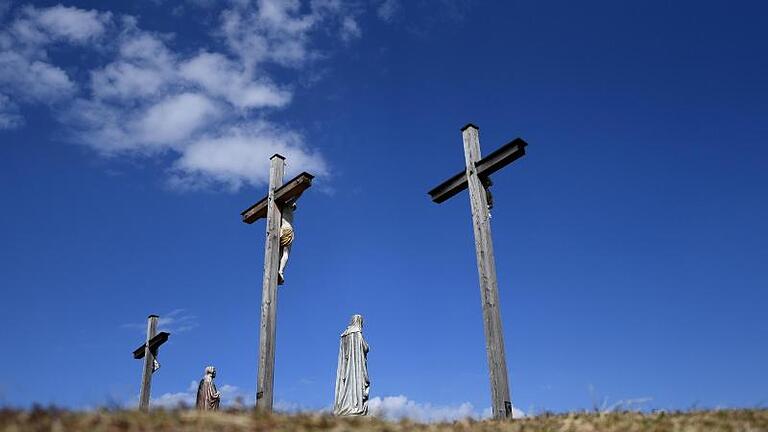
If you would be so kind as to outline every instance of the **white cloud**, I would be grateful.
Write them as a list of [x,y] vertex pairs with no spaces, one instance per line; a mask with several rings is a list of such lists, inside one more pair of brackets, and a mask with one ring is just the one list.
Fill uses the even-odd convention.
[[22,126],[24,122],[23,118],[19,115],[17,106],[7,95],[0,94],[0,130],[5,129],[13,129]]
[[104,34],[106,27],[111,20],[111,13],[107,12],[103,13],[93,10],[85,10],[74,7],[66,7],[60,4],[52,7],[39,9],[32,6],[27,6],[21,9],[20,15],[11,26],[11,31],[19,41],[29,44],[43,44],[60,40],[79,44],[91,41]]
[[174,55],[167,47],[161,36],[153,33],[140,31],[135,26],[135,20],[126,20],[127,29],[119,36],[118,54],[116,60],[99,69],[92,71],[91,76],[91,90],[95,99],[112,99],[121,102],[131,101],[157,94],[176,79],[176,60]]
[[168,392],[150,400],[150,405],[153,406],[167,408],[190,407],[195,405],[198,382],[192,380],[185,391],[177,392]]
[[641,397],[637,398],[623,399],[611,404],[608,403],[608,398],[604,399],[602,404],[598,410],[602,413],[607,413],[619,411],[638,411],[640,410],[649,403],[653,401],[653,398],[649,397]]
[[141,116],[136,127],[140,134],[141,140],[148,143],[173,144],[189,138],[194,132],[216,120],[221,114],[215,103],[204,95],[190,93],[183,93],[168,97],[148,108]]
[[158,320],[158,327],[159,331],[166,331],[172,333],[182,333],[198,327],[197,316],[188,314],[185,309],[176,309],[162,316]]
[[[266,64],[300,68],[323,56],[313,45],[314,34],[336,35],[345,42],[361,36],[361,30],[355,18],[356,13],[344,0],[232,0],[220,15],[219,28],[211,32],[224,43],[225,51],[217,51],[205,46],[174,48],[174,36],[140,29],[137,18],[59,5],[46,8],[23,6],[10,16],[0,17],[0,91],[15,102],[48,105],[64,128],[66,139],[89,147],[103,155],[114,157],[160,157],[171,161],[169,184],[182,189],[223,185],[233,190],[245,185],[261,185],[267,181],[268,158],[276,152],[288,157],[288,174],[304,170],[323,176],[329,173],[325,159],[307,145],[298,131],[279,126],[267,118],[271,111],[288,106],[294,96],[291,83],[279,83]],[[102,63],[81,71],[82,64],[61,67],[48,52],[65,46],[97,52]],[[1,110],[0,128],[18,127],[22,122],[15,104],[6,103]]]
[[[369,415],[393,421],[405,419],[423,423],[448,422],[469,418],[478,420],[491,418],[491,408],[487,408],[479,413],[470,402],[465,402],[455,405],[436,405],[416,402],[403,395],[397,396],[375,397],[368,401]],[[172,408],[182,406],[194,406],[198,382],[192,381],[185,391],[165,393],[151,401],[151,405]],[[244,390],[236,386],[226,384],[218,386],[221,396],[221,405],[227,407],[251,407],[254,403],[254,397],[253,392]],[[331,407],[319,408],[312,408],[293,401],[277,400],[274,404],[275,411],[289,413],[309,412],[327,414],[331,413]],[[513,418],[522,418],[526,415],[517,408],[513,408]]]
[[[164,331],[174,334],[190,331],[198,326],[197,316],[191,315],[184,309],[176,309],[158,317],[157,332]],[[146,331],[147,321],[140,323],[132,323],[120,325],[122,328],[137,329],[143,333]]]
[[[480,414],[469,401],[456,405],[434,405],[430,403],[421,403],[411,400],[404,395],[398,396],[375,397],[369,400],[369,411],[371,415],[391,420],[409,419],[420,422],[435,422],[452,421],[467,418],[483,419],[491,417],[491,409],[487,408]],[[524,418],[524,413],[518,409],[513,407],[513,418]]]
[[347,16],[342,19],[341,36],[342,40],[347,41],[361,37],[362,33],[355,19],[351,16]]
[[176,393],[165,393],[158,397],[151,399],[151,406],[169,408],[190,407],[195,405],[196,395],[195,393],[187,392],[178,392]]
[[85,11],[74,7],[66,7],[59,5],[44,9],[26,8],[25,13],[29,18],[35,22],[40,29],[47,32],[55,38],[62,38],[74,42],[82,43],[93,39],[104,34],[106,24],[111,20],[111,13],[101,13],[94,10]]
[[37,103],[50,104],[72,96],[77,91],[78,87],[65,70],[51,63],[46,50],[47,45],[58,41],[76,44],[82,44],[96,39],[105,33],[105,26],[111,21],[111,14],[58,5],[48,8],[22,7],[16,17],[0,34],[0,87],[17,99]]
[[242,1],[233,8],[222,12],[222,29],[230,49],[240,57],[247,71],[252,71],[261,63],[270,60],[283,65],[300,65],[310,56],[307,47],[307,32],[313,26],[314,18],[310,15],[305,17],[297,14],[300,4],[297,0],[280,1],[276,0],[259,0],[254,8],[250,1]]
[[332,23],[341,27],[340,33],[342,37],[355,31],[356,23],[353,19],[354,14],[347,2],[336,0],[310,0],[308,13],[301,13],[303,3],[298,0],[240,0],[235,7],[222,13],[222,29],[231,50],[241,58],[247,70],[253,70],[262,62],[273,62],[286,66],[298,67],[320,56],[309,47],[311,33],[324,24]]
[[264,120],[233,126],[222,133],[203,137],[186,148],[183,154],[174,165],[176,172],[174,184],[178,186],[188,185],[205,186],[205,182],[212,180],[236,189],[245,184],[257,185],[268,182],[269,157],[275,153],[279,153],[287,158],[287,171],[290,176],[301,170],[307,170],[322,176],[327,174],[327,168],[323,159],[305,148],[301,136],[294,132],[282,130]]
[[407,396],[400,395],[399,396],[375,397],[369,400],[369,411],[371,415],[391,420],[399,420],[405,418],[421,422],[451,421],[476,416],[473,405],[468,401],[456,406],[437,406],[427,403],[418,403],[405,397]]
[[397,14],[401,7],[399,0],[385,0],[377,7],[377,13],[379,17],[383,20],[388,22],[393,20],[396,14]]
[[[189,385],[185,391],[164,393],[156,398],[151,398],[151,405],[154,406],[167,408],[190,407],[195,405],[198,385],[199,381],[191,381]],[[236,386],[224,384],[216,387],[221,395],[221,406],[228,407],[236,407],[240,408],[244,407],[253,406],[255,398],[250,392],[246,392]],[[280,410],[276,402],[275,409]]]
[[39,60],[31,60],[17,53],[10,51],[0,52],[0,88],[4,88],[8,92],[18,93],[21,98],[40,103],[48,103],[60,100],[69,96],[75,92],[76,86],[70,79],[66,72],[60,68]]
[[291,98],[291,93],[280,89],[266,79],[261,82],[254,82],[246,71],[242,69],[240,65],[228,59],[221,54],[204,52],[180,65],[181,76],[192,82],[197,83],[210,94],[222,97],[235,106],[241,108],[281,107],[287,105]]

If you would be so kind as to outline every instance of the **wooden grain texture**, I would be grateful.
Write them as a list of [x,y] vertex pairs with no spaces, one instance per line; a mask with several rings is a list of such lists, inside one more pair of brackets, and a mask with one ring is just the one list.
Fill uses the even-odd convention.
[[527,142],[520,138],[516,138],[492,152],[475,163],[477,174],[481,177],[487,177],[520,158],[525,155],[525,149]]
[[[306,189],[310,187],[314,176],[306,172],[302,173],[290,180],[275,191],[274,200],[277,204],[282,206],[285,202],[293,198],[300,196]],[[244,223],[251,224],[256,221],[267,216],[268,204],[268,195],[241,213],[242,219]]]
[[275,200],[275,191],[283,184],[284,168],[284,159],[278,155],[271,157],[269,187],[267,199],[266,232],[263,285],[262,286],[262,301],[260,322],[256,406],[257,410],[264,412],[271,412],[273,407],[274,369],[276,329],[277,293],[279,258],[280,249],[279,236],[281,221],[281,213],[279,205]]
[[[525,155],[526,142],[520,138],[517,138],[512,141],[502,146],[487,156],[475,162],[476,171],[478,176],[482,178],[487,177],[516,160]],[[468,179],[465,169],[442,183],[428,192],[434,203],[441,203],[451,198],[468,187]],[[475,128],[473,125],[462,129],[462,133],[470,128]]]
[[145,349],[148,344],[150,349],[156,356],[158,348],[167,341],[171,333],[165,332],[160,332],[153,337],[147,342],[143,344],[133,352],[134,359],[140,359],[144,358],[146,350]]
[[144,348],[144,365],[142,375],[142,382],[140,392],[139,405],[139,409],[143,411],[148,411],[150,402],[151,382],[153,370],[154,359],[154,355],[149,343],[156,335],[158,316],[154,315],[148,317],[146,338]]
[[490,378],[492,410],[494,419],[511,419],[511,405],[502,326],[499,305],[499,299],[489,213],[486,192],[477,171],[477,162],[481,160],[479,137],[479,131],[476,126],[471,125],[462,129],[466,167],[466,174],[470,199],[481,295],[484,329],[486,341],[487,358]]

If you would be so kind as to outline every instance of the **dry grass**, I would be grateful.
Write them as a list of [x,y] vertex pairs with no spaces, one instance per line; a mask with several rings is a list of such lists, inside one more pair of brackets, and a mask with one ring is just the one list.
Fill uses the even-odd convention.
[[354,431],[377,432],[424,431],[445,432],[454,431],[493,432],[497,431],[522,432],[631,432],[635,431],[724,432],[768,432],[768,410],[729,410],[644,414],[627,412],[606,414],[584,413],[545,415],[509,422],[479,421],[466,420],[451,423],[423,424],[404,421],[400,422],[389,422],[372,418],[351,418],[341,419],[323,415],[304,414],[266,416],[240,412],[200,413],[193,411],[158,411],[148,415],[130,411],[72,412],[54,409],[34,409],[29,411],[7,410],[0,411],[0,431],[5,432],[33,431],[38,432],[64,432],[171,431],[186,432],[317,431]]

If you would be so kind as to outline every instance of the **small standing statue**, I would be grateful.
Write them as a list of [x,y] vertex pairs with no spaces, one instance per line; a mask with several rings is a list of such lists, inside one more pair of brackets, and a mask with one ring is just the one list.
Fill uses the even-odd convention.
[[210,410],[215,411],[219,409],[221,394],[217,390],[214,381],[213,381],[216,375],[216,369],[212,366],[205,367],[205,373],[199,384],[197,394],[196,405],[197,409],[205,411]]
[[281,285],[285,283],[284,272],[288,259],[290,251],[294,238],[294,231],[293,226],[294,212],[296,209],[295,199],[286,203],[281,212],[282,217],[280,231],[280,258],[278,274],[278,284]]
[[362,416],[368,413],[368,401],[370,382],[367,369],[367,354],[370,348],[362,336],[363,317],[357,314],[352,316],[349,326],[341,335],[335,390],[335,398],[333,414],[337,416]]

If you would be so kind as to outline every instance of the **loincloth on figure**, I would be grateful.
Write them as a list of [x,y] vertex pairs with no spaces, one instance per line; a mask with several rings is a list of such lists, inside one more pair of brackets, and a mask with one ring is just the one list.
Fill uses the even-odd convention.
[[286,247],[291,245],[294,239],[294,232],[291,226],[282,226],[280,232],[280,247]]

